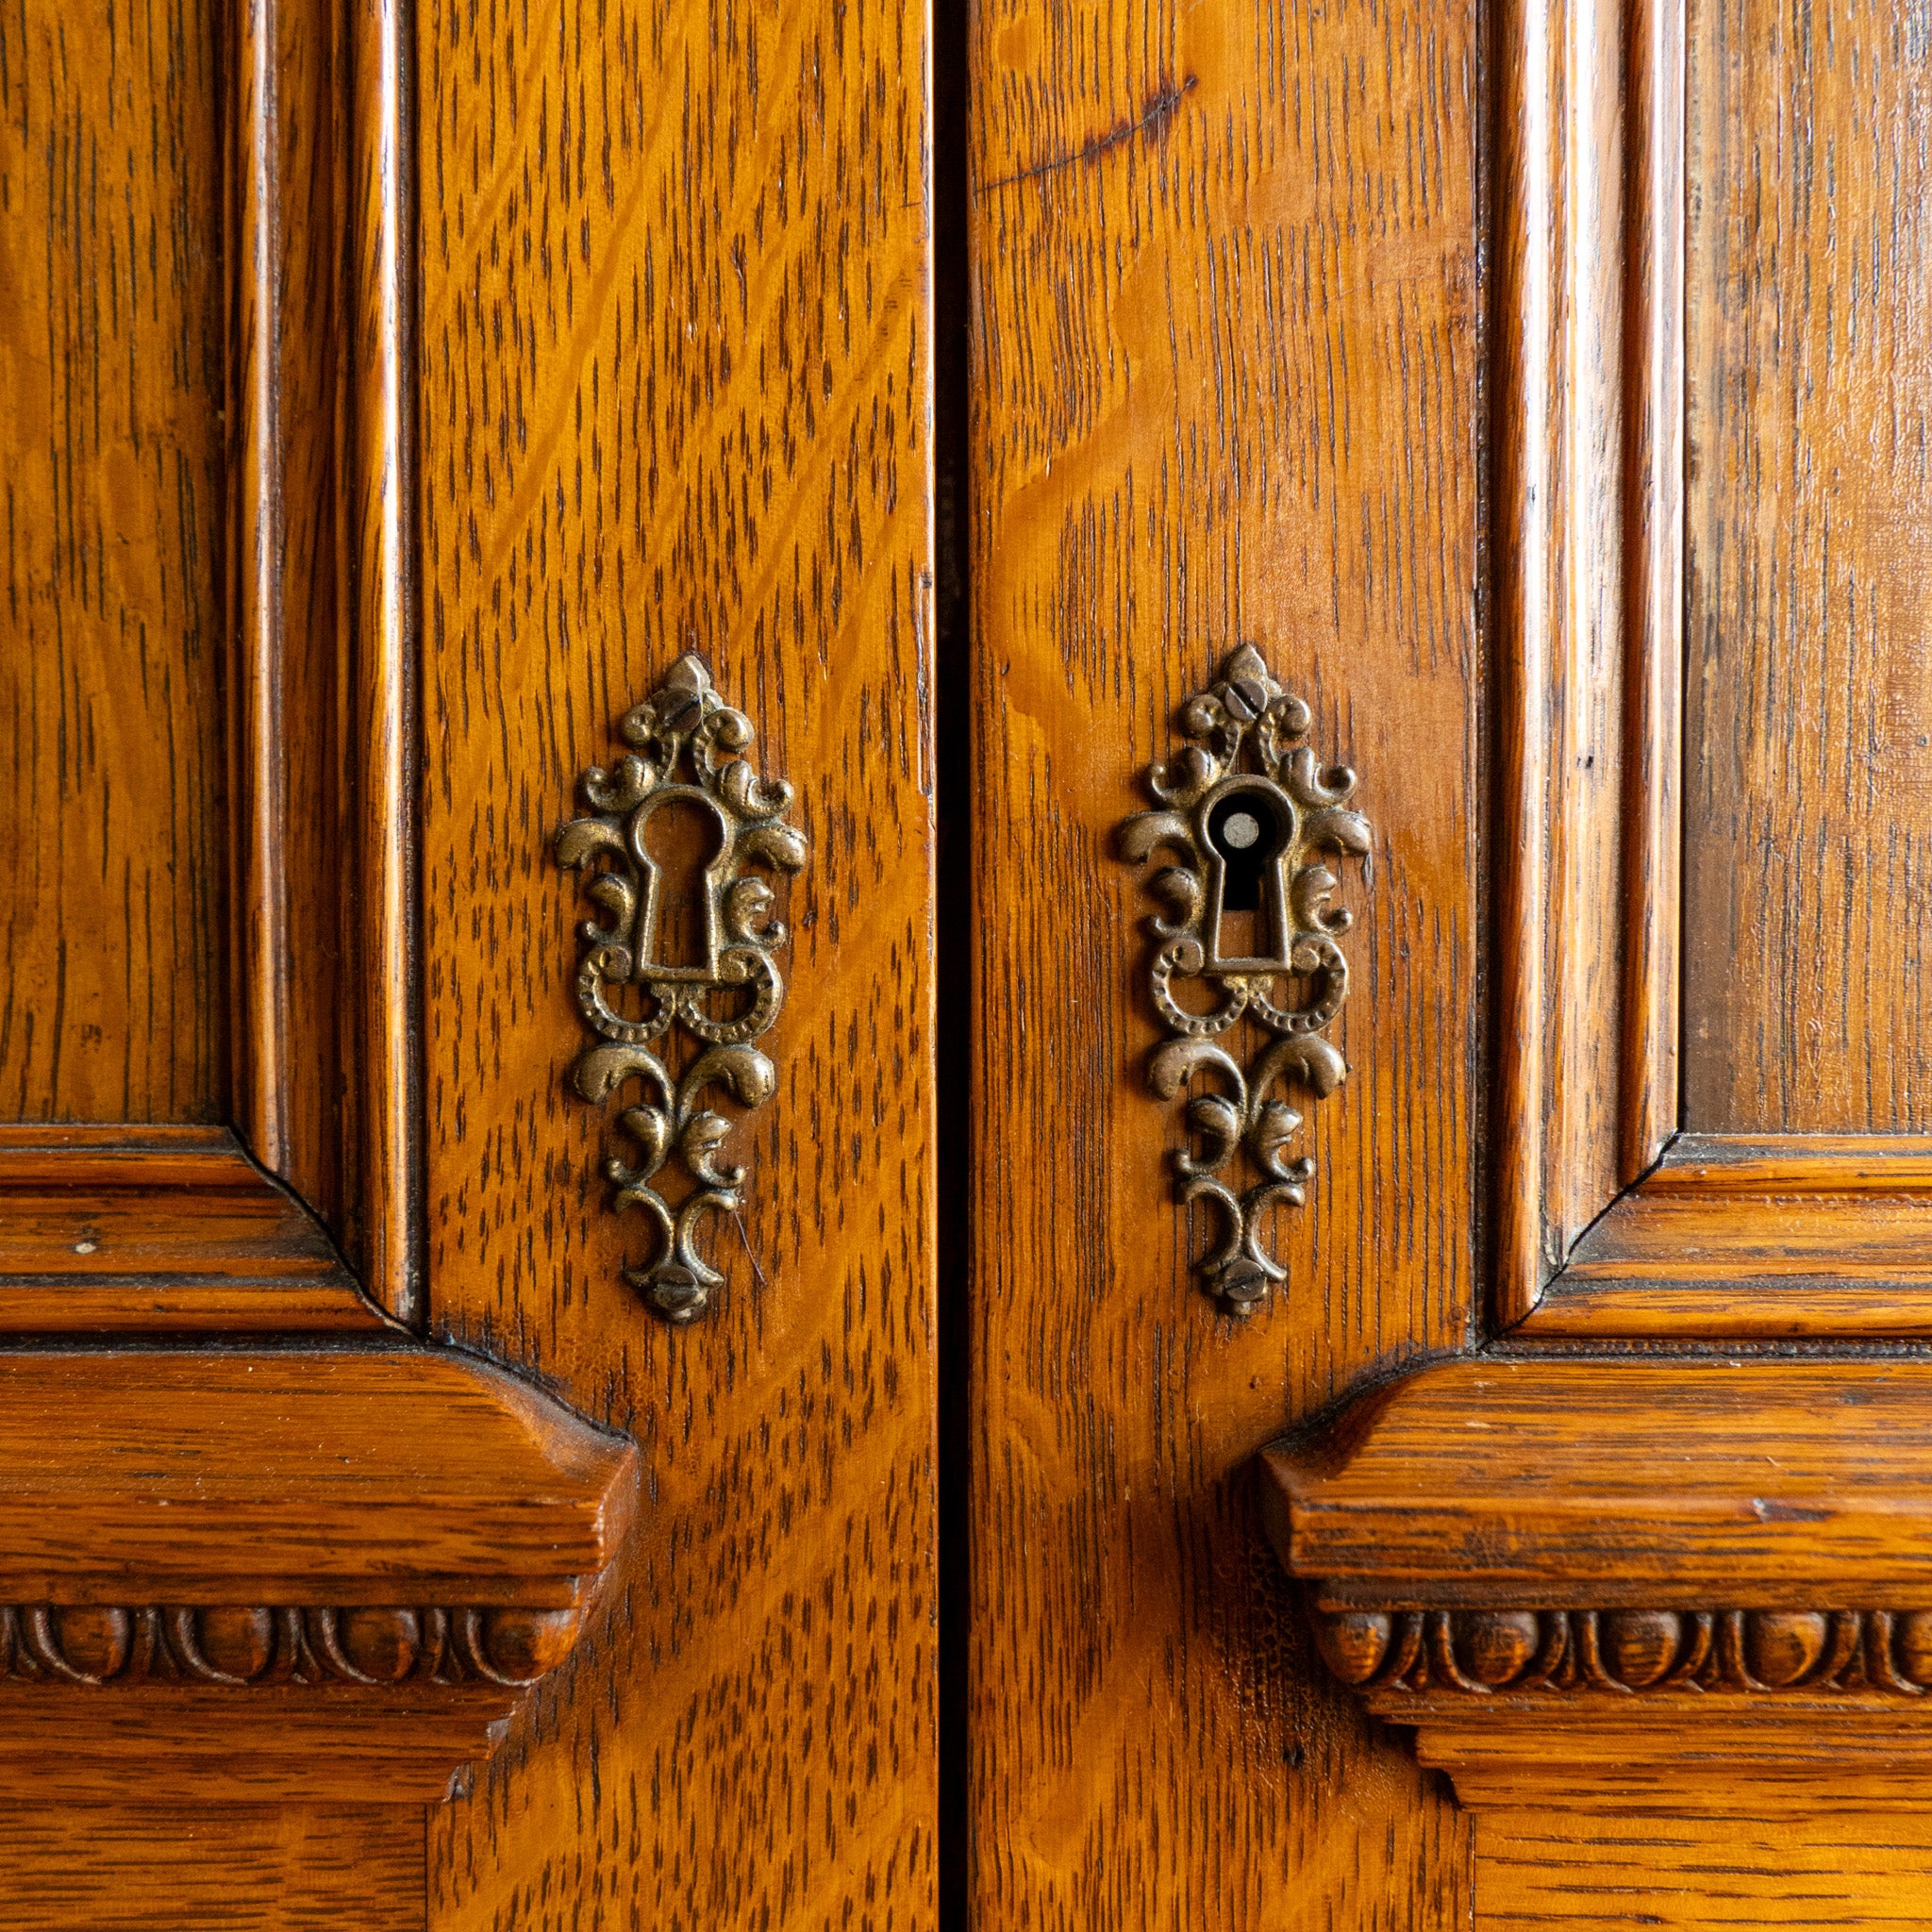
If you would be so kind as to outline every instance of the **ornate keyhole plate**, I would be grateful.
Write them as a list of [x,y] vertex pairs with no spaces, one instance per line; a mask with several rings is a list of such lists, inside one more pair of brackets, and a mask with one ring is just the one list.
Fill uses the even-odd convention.
[[[803,870],[808,850],[805,837],[783,820],[792,799],[789,784],[764,781],[744,757],[756,736],[748,717],[724,704],[700,658],[688,654],[674,665],[657,692],[624,715],[619,731],[632,750],[610,771],[592,766],[579,780],[589,811],[561,827],[555,840],[558,863],[581,874],[583,891],[604,917],[582,924],[576,1003],[595,1039],[570,1069],[569,1083],[584,1099],[601,1105],[628,1082],[642,1090],[617,1120],[637,1154],[606,1160],[615,1210],[639,1209],[656,1225],[657,1252],[649,1266],[624,1269],[625,1277],[666,1321],[684,1324],[701,1314],[724,1277],[697,1248],[700,1224],[708,1214],[739,1212],[745,1170],[720,1158],[732,1124],[708,1103],[716,1091],[753,1109],[775,1091],[776,1068],[752,1042],[770,1031],[783,1004],[784,985],[775,958],[789,941],[771,886],[757,867],[790,875]],[[652,818],[665,808],[693,810],[716,821],[718,844],[698,876],[700,958],[675,963],[658,957],[667,919],[665,874],[647,845]],[[640,1006],[635,1017],[612,997]]]
[[[1312,720],[1307,706],[1273,678],[1257,649],[1244,645],[1227,658],[1221,681],[1185,705],[1178,723],[1189,742],[1145,779],[1158,808],[1129,817],[1118,830],[1120,856],[1137,864],[1164,850],[1175,861],[1150,875],[1146,887],[1166,909],[1149,922],[1156,943],[1149,970],[1152,999],[1170,1034],[1149,1061],[1149,1084],[1162,1100],[1175,1100],[1198,1075],[1223,1090],[1191,1091],[1183,1112],[1189,1141],[1173,1156],[1180,1201],[1213,1200],[1226,1216],[1225,1240],[1197,1265],[1229,1313],[1244,1316],[1287,1274],[1261,1241],[1261,1218],[1275,1202],[1303,1206],[1315,1164],[1291,1151],[1304,1116],[1273,1091],[1290,1078],[1324,1098],[1346,1077],[1342,1055],[1324,1035],[1346,999],[1349,971],[1339,942],[1352,917],[1327,903],[1339,881],[1320,854],[1370,858],[1369,823],[1347,806],[1357,780],[1345,766],[1320,770],[1305,740]],[[1223,1041],[1244,1018],[1256,1024],[1261,1041],[1245,1067]],[[1237,1155],[1244,1148],[1257,1178],[1240,1188]],[[1236,917],[1249,923],[1237,944]]]

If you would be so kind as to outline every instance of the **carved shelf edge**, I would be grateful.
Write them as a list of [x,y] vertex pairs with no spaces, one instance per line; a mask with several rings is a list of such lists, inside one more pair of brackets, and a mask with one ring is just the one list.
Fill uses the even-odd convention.
[[1909,1360],[1561,1359],[1491,1355],[1438,1364],[1360,1397],[1322,1435],[1275,1446],[1261,1457],[1264,1523],[1284,1565],[1305,1587],[1317,1646],[1330,1672],[1386,1721],[1415,1726],[1421,1760],[1449,1772],[1464,1803],[1478,1807],[1913,1808],[1932,1798],[1932,1362]]
[[209,1802],[436,1800],[465,1785],[471,1763],[490,1756],[529,1689],[571,1656],[635,1512],[636,1452],[513,1377],[451,1351],[380,1341],[326,1348],[22,1350],[0,1353],[0,1765],[51,1795],[79,1801],[113,1794],[121,1778],[158,1776]]

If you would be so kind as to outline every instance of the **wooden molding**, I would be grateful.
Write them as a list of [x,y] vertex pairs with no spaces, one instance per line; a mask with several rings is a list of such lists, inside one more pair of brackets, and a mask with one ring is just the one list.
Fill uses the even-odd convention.
[[1671,0],[1629,0],[1620,8],[1507,8],[1499,29],[1493,602],[1498,676],[1497,1065],[1493,1306],[1500,1327],[1550,1339],[1932,1335],[1932,1217],[1920,1141],[1678,1139],[1685,440],[1685,98],[1683,10]]
[[305,1763],[328,1796],[441,1796],[465,1762],[492,1749],[526,1688],[566,1660],[635,1508],[636,1453],[513,1378],[454,1353],[392,1341],[327,1348],[50,1350],[0,1353],[0,1763],[96,1796],[114,1766],[172,1774],[185,1765],[226,1801],[297,1793]]
[[1493,733],[1498,777],[1495,1301],[1504,1326],[1526,1314],[1579,1232],[1657,1158],[1676,1121],[1678,692],[1682,675],[1682,21],[1670,0],[1628,0],[1624,8],[1540,7],[1514,0],[1498,12],[1492,419],[1492,609],[1500,708]]
[[415,798],[417,758],[412,282],[413,161],[408,129],[408,11],[369,5],[341,14],[262,0],[236,9],[229,125],[230,767],[234,931],[234,1120],[249,1152],[318,1210],[377,1301],[410,1326],[423,1319]]
[[1932,1334],[1932,1141],[1910,1137],[1682,1137],[1673,1142],[1660,1165],[1586,1232],[1517,1331],[1532,1338],[1693,1335],[1711,1338]]
[[1554,1707],[1550,1700],[1495,1700],[1480,1709],[1422,1699],[1387,1721],[1414,1725],[1418,1759],[1450,1775],[1460,1803],[1479,1813],[1524,1809],[1587,1812],[1594,1821],[1620,1814],[1805,1819],[1922,1812],[1932,1796],[1932,1737],[1922,1712],[1896,1703],[1881,1707],[1828,1698],[1767,1699],[1706,1693],[1665,1707],[1600,1695]]
[[[1581,1805],[1608,1790],[1694,1808],[1707,1783],[1732,1807],[1757,1803],[1759,1773],[1799,1807],[1837,1774],[1900,1804],[1931,1791],[1932,1733],[1912,1707],[1932,1691],[1932,1361],[1627,1357],[1611,1361],[1475,1357],[1438,1365],[1359,1399],[1323,1438],[1270,1450],[1262,1459],[1263,1514],[1274,1549],[1307,1591],[1322,1655],[1379,1717],[1420,1727],[1424,1760],[1451,1770],[1465,1801],[1514,1807],[1560,1792]],[[1744,1781],[1707,1777],[1726,1758],[1752,1772]]]
[[434,1804],[465,1794],[472,1787],[475,1768],[501,1746],[525,1692],[486,1684],[451,1686],[408,1682],[375,1689],[356,1686],[234,1688],[159,1684],[53,1692],[35,1685],[0,1683],[0,1760],[15,1790],[31,1790],[40,1803],[127,1805],[130,1791],[165,1790],[171,1802],[200,1806],[337,1803]]
[[16,1336],[154,1332],[299,1333],[386,1330],[393,1324],[361,1290],[314,1215],[249,1160],[233,1133],[224,1128],[0,1126],[0,1332]]

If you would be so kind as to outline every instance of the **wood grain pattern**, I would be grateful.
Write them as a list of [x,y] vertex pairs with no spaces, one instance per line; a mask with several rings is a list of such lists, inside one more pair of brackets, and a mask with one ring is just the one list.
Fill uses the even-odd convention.
[[0,1602],[111,1605],[457,1603],[564,1607],[582,1602],[621,1544],[635,1507],[635,1454],[525,1385],[447,1351],[75,1351],[0,1356]]
[[1932,1333],[1932,1277],[1924,1261],[1932,1232],[1932,1142],[1907,1135],[1752,1137],[1682,1134],[1640,1186],[1618,1198],[1574,1245],[1565,1265],[1515,1332],[1521,1337],[1678,1336],[1700,1338],[1883,1335],[1904,1337]]
[[0,1869],[7,1871],[7,1920],[13,1932],[150,1932],[150,1928],[220,1927],[226,1932],[421,1932],[425,1854],[420,1821],[408,1807],[232,1807],[220,1810],[108,1807],[30,1808],[14,1803],[0,1808]]
[[1364,1397],[1328,1438],[1264,1458],[1269,1530],[1292,1574],[1318,1580],[1323,1602],[1415,1609],[1467,1603],[1562,1607],[1857,1608],[1932,1606],[1925,1563],[1932,1542],[1921,1459],[1932,1457],[1923,1426],[1932,1365],[1923,1359],[1742,1360],[1706,1356],[1596,1361],[1493,1357],[1442,1363]]
[[1494,1303],[1503,1326],[1526,1315],[1581,1231],[1657,1158],[1676,1124],[1678,689],[1681,674],[1681,20],[1672,4],[1510,8],[1501,19],[1497,44],[1491,519],[1497,825]]
[[1897,1816],[1811,1819],[1654,1815],[1614,1824],[1524,1809],[1485,1812],[1477,1825],[1478,1890],[1474,1932],[1530,1932],[1539,1927],[1589,1927],[1591,1932],[1638,1932],[1638,1928],[1668,1928],[1668,1932],[1733,1932],[1733,1928],[1807,1927],[1818,1932],[1848,1932],[1863,1926],[1923,1926],[1932,1919],[1932,1832],[1923,1819]]
[[29,0],[0,27],[0,393],[5,393],[6,649],[0,651],[0,713],[6,724],[0,901],[7,908],[0,991],[0,1115],[25,1119],[219,1120],[226,1097],[225,758],[222,690],[224,298],[220,257],[223,174],[220,9],[206,0],[158,0],[131,10]]
[[1456,1708],[1417,1713],[1416,1748],[1423,1762],[1447,1772],[1474,1809],[1519,1807],[1531,1800],[1549,1808],[1614,1816],[1673,1807],[1690,1816],[1818,1816],[1902,1809],[1923,1812],[1932,1770],[1932,1745],[1921,1707],[1896,1705],[1865,1710],[1855,1724],[1821,1724],[1822,1704],[1807,1699],[1772,1709],[1763,1699],[1712,1694],[1693,1725],[1674,1710],[1654,1718],[1622,1699],[1600,1696],[1556,1707],[1546,1699],[1513,1700],[1516,1722],[1493,1723],[1465,1696]]
[[[988,1927],[1460,1924],[1466,1848],[1456,1815],[1323,1684],[1260,1547],[1245,1463],[1270,1433],[1376,1368],[1466,1338],[1473,1310],[1476,792],[1476,17],[1473,8],[1062,8],[1008,0],[975,10],[971,34],[974,928],[970,1705],[971,1912]],[[1298,1142],[1319,1162],[1308,1207],[1269,1231],[1291,1279],[1244,1323],[1219,1316],[1189,1266],[1212,1231],[1173,1202],[1173,1115],[1145,1091],[1145,1059],[1165,1033],[1146,995],[1146,900],[1110,845],[1149,762],[1174,745],[1173,713],[1245,641],[1314,711],[1309,742],[1361,774],[1355,802],[1377,830],[1371,883],[1349,879],[1351,996],[1336,1038],[1353,1070]]]
[[[427,0],[417,10],[423,181],[426,1027],[431,1310],[438,1330],[530,1367],[639,1440],[652,1525],[614,1580],[608,1613],[466,1804],[433,1822],[430,1923],[443,1932],[509,1924],[930,1927],[936,1915],[933,1301],[932,746],[932,641],[927,13],[919,0],[798,0],[776,8],[572,5],[547,22]],[[726,1145],[751,1171],[742,1218],[716,1227],[728,1284],[690,1329],[668,1329],[620,1278],[654,1238],[642,1218],[610,1213],[606,1119],[565,1089],[584,1035],[574,999],[583,900],[551,852],[582,771],[623,751],[616,722],[689,649],[756,725],[758,767],[793,784],[811,864],[780,896],[792,933],[783,1014],[759,1043],[778,1067],[777,1091]]]
[[419,744],[414,649],[417,530],[413,463],[413,204],[406,23],[394,8],[357,7],[346,13],[266,0],[237,13],[230,131],[231,623],[236,1123],[252,1154],[317,1208],[378,1302],[407,1324],[421,1324],[421,1034],[415,856]]
[[[395,1807],[420,1835],[424,1807],[441,1804],[472,1787],[475,1768],[503,1743],[523,1693],[498,1686],[402,1683],[373,1689],[356,1686],[221,1689],[201,1685],[151,1685],[65,1691],[38,1685],[0,1687],[0,1764],[12,1789],[61,1806],[117,1806],[158,1790],[196,1807],[379,1804]],[[423,1898],[418,1893],[414,1925],[423,1924]]]
[[416,139],[413,12],[391,0],[354,0],[345,27],[353,134],[346,188],[347,334],[349,475],[342,497],[345,598],[356,675],[348,703],[347,743],[359,786],[354,821],[358,1054],[352,1073],[358,1156],[351,1243],[371,1291],[401,1321],[417,1327],[426,1324],[424,1111],[425,966],[422,949],[422,665],[424,615],[420,594],[422,497],[418,488],[418,175],[423,157]]
[[1932,834],[1924,588],[1932,558],[1932,483],[1922,461],[1932,357],[1927,123],[1932,108],[1920,26],[1893,9],[1834,3],[1793,14],[1772,0],[1717,0],[1697,9],[1690,54],[1688,791],[1685,1121],[1707,1132],[1924,1132],[1932,1118],[1932,991],[1918,966],[1932,932],[1924,858]]
[[175,1126],[102,1128],[0,1125],[0,1331],[11,1336],[186,1330],[290,1334],[319,1330],[381,1331],[390,1325],[360,1288],[314,1216],[250,1162],[228,1129]]

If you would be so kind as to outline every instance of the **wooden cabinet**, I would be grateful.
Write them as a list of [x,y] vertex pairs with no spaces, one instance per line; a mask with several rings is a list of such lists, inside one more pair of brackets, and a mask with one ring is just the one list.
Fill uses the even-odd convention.
[[1932,1924],[1932,1435],[1925,757],[1926,32],[1910,8],[1700,4],[1058,8],[803,0],[554,8],[24,5],[0,25],[0,391],[7,543],[0,887],[0,1921],[25,1928],[1364,1928]]

